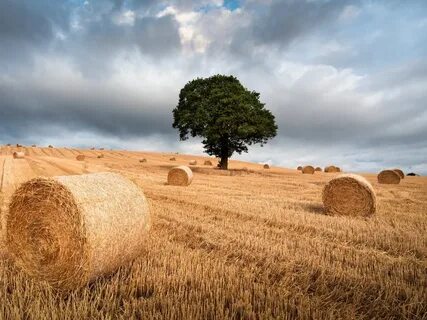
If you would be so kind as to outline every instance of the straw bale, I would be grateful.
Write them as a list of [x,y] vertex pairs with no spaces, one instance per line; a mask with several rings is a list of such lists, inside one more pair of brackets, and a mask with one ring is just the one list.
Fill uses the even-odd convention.
[[23,152],[13,152],[13,158],[16,159],[21,159],[25,158],[25,153]]
[[179,166],[171,169],[168,174],[168,183],[169,185],[180,186],[187,186],[191,184],[193,177],[193,173],[191,169],[189,167],[185,166]]
[[393,170],[384,170],[380,172],[377,177],[379,183],[384,184],[399,184],[401,179],[399,174],[395,171]]
[[298,166],[297,169],[297,170],[301,171],[303,167],[302,166]]
[[393,169],[394,171],[398,173],[401,179],[404,179],[405,176],[403,171],[401,169],[395,168],[397,169]]
[[84,161],[85,159],[85,155],[81,154],[80,154],[76,156],[76,160],[80,161]]
[[265,169],[270,169],[270,168],[269,164],[264,164],[263,167]]
[[192,160],[188,163],[191,165],[197,165],[197,161],[196,160]]
[[96,173],[76,176],[62,176],[51,178],[35,178],[21,185],[12,196],[7,219],[6,240],[8,252],[19,267],[31,276],[39,280],[45,281],[54,287],[61,289],[73,289],[84,285],[98,277],[110,273],[140,255],[144,249],[144,238],[150,227],[149,207],[142,191],[132,182],[117,173]]
[[302,173],[305,174],[314,174],[315,170],[314,167],[309,165],[310,166],[304,166],[302,169]]
[[370,216],[376,212],[376,199],[375,192],[371,184],[366,179],[361,176],[353,174],[342,174],[337,177],[329,181],[327,185],[324,187],[322,196],[324,205],[327,211],[333,214],[355,216]]
[[205,160],[204,163],[204,165],[211,166],[213,165],[211,161],[209,160]]
[[315,170],[315,171],[322,172],[322,169],[320,167],[316,167]]

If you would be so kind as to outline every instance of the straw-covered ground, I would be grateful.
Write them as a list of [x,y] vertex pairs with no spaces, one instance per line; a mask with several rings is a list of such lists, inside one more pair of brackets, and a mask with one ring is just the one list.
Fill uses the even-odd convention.
[[[12,159],[12,152],[19,149],[3,146],[0,150],[0,202],[3,214],[10,195],[19,183],[35,176],[66,175],[106,171],[120,172],[144,189],[151,208],[153,226],[143,255],[132,264],[77,291],[61,294],[40,283],[34,282],[12,266],[8,259],[0,259],[0,319],[114,319],[118,318],[163,319],[324,319],[356,318],[367,319],[421,319],[427,316],[427,177],[406,177],[397,185],[379,185],[374,175],[364,175],[372,183],[377,195],[377,214],[370,218],[327,216],[322,205],[322,189],[326,182],[338,174],[317,172],[313,175],[303,175],[300,171],[280,168],[263,169],[262,165],[231,161],[231,171],[225,172],[203,165],[206,158],[182,155],[140,152],[81,150],[62,148],[18,148],[26,152],[26,159]],[[196,159],[199,165],[193,166],[194,178],[189,188],[165,185],[168,171],[172,166],[187,164],[190,159]],[[84,161],[76,161],[75,157],[81,153],[86,156]],[[96,158],[102,152],[105,158]],[[173,155],[177,161],[168,161]],[[145,157],[147,162],[139,163]]]

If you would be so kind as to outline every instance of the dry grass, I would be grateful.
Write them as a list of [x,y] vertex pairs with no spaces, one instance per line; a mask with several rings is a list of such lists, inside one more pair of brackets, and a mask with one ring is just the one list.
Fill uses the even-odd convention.
[[[379,185],[375,175],[365,175],[376,191],[378,205],[376,214],[370,218],[325,215],[322,203],[322,188],[335,174],[302,175],[299,171],[276,168],[265,171],[257,164],[230,161],[231,172],[246,166],[249,170],[239,175],[224,175],[222,170],[208,168],[196,173],[196,179],[186,188],[165,185],[171,155],[148,153],[106,151],[107,158],[102,164],[92,157],[89,150],[78,151],[88,156],[86,169],[75,159],[76,154],[66,152],[67,158],[48,158],[45,153],[55,151],[35,147],[34,154],[22,161],[8,161],[0,201],[6,201],[9,190],[24,178],[39,175],[49,176],[70,171],[78,173],[110,170],[120,172],[142,187],[148,199],[153,218],[149,242],[141,258],[108,277],[100,278],[90,285],[65,296],[57,293],[42,283],[34,282],[5,260],[0,261],[0,319],[18,318],[87,319],[129,318],[152,319],[351,319],[421,319],[426,316],[427,286],[427,177],[407,177],[398,185]],[[181,155],[178,164],[186,164],[191,158],[203,161],[207,158]],[[146,156],[151,160],[142,170],[137,160]],[[12,148],[3,149],[1,159],[10,159]]]

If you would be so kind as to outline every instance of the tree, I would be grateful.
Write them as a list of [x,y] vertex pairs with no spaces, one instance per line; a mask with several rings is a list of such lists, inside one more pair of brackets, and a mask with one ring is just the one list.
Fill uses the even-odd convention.
[[202,142],[207,153],[220,158],[219,168],[228,170],[228,159],[235,152],[240,153],[248,151],[248,145],[259,143],[263,145],[270,139],[276,136],[277,130],[274,116],[269,110],[265,109],[265,105],[259,101],[260,94],[254,91],[250,91],[243,86],[235,76],[216,75],[208,78],[198,78],[187,83],[180,92],[178,105],[173,111],[174,122],[172,127],[179,130],[180,140],[186,140],[190,136],[194,137],[199,136],[203,138]]

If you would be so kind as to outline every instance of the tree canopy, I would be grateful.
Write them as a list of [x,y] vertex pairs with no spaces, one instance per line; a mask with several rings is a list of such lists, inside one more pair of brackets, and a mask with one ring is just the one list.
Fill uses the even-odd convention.
[[277,134],[277,127],[274,116],[259,99],[261,95],[254,91],[250,91],[243,86],[235,76],[216,75],[208,78],[198,78],[187,83],[180,92],[178,105],[173,111],[174,122],[173,127],[179,130],[180,140],[186,140],[190,136],[194,137],[199,136],[203,138],[202,142],[207,153],[221,158],[220,165],[222,169],[228,169],[228,159],[235,152],[240,153],[249,151],[247,146],[258,143],[262,145]]

